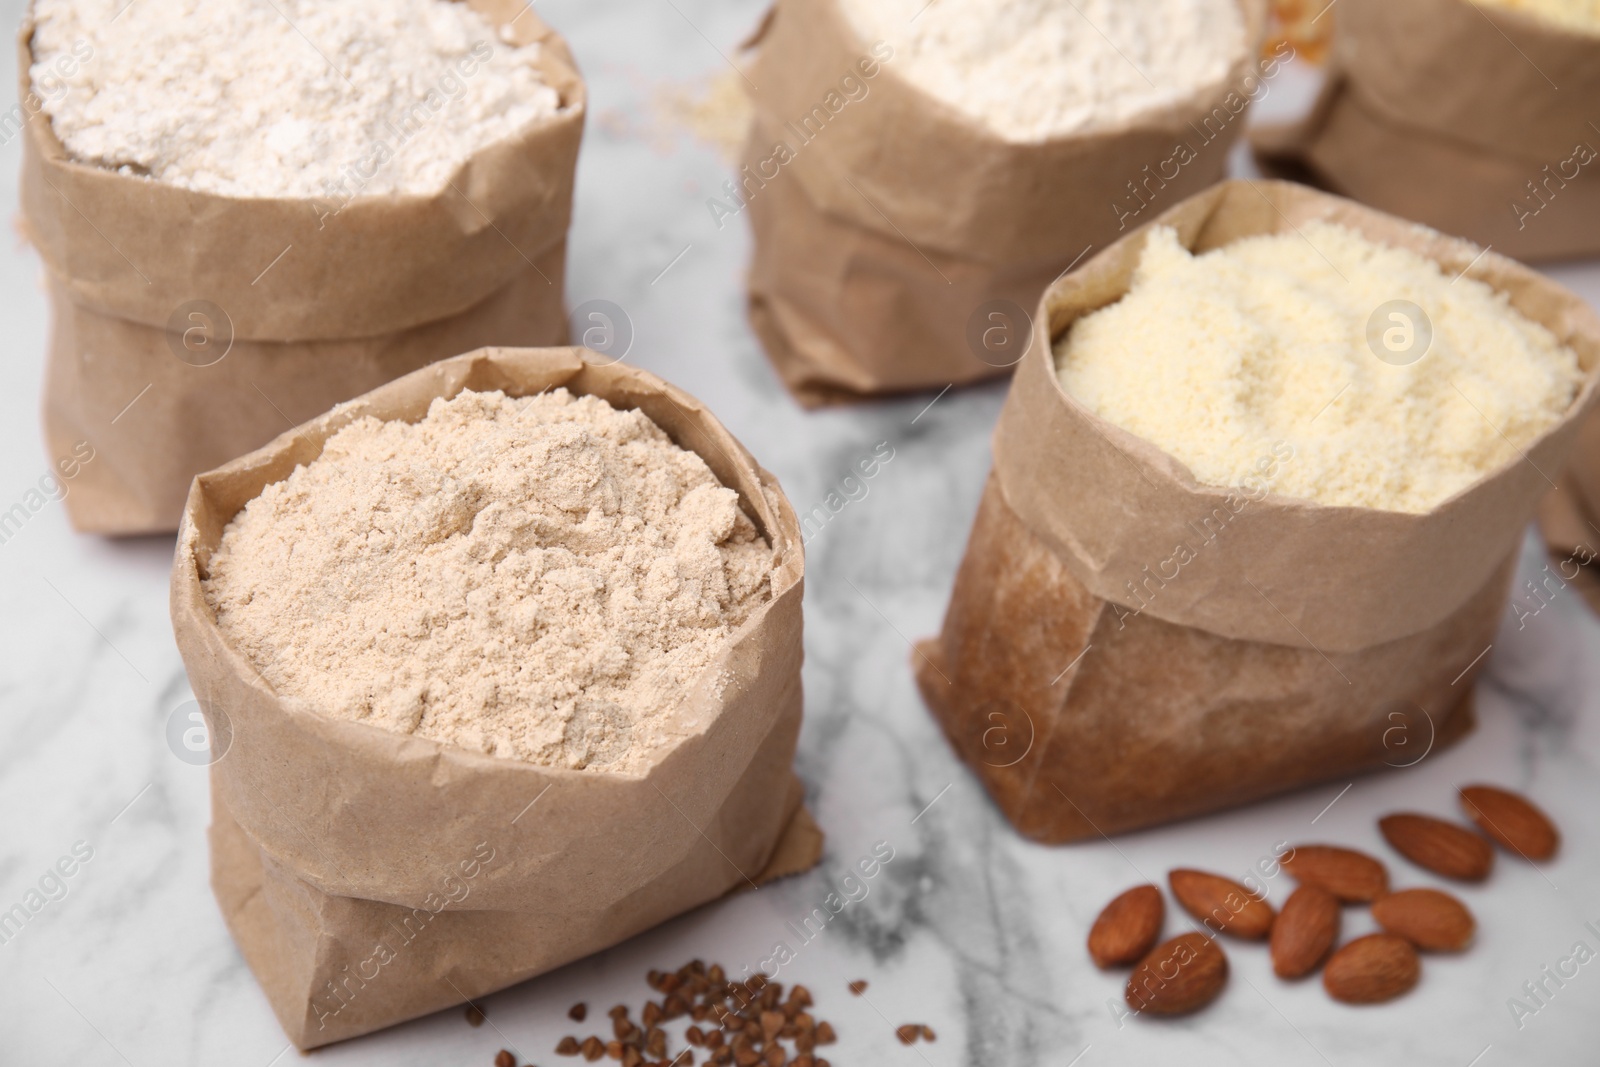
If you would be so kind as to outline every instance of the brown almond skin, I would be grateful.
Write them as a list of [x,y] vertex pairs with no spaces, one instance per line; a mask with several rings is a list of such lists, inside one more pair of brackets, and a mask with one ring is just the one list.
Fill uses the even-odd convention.
[[1419,949],[1427,951],[1461,951],[1472,941],[1475,930],[1475,921],[1470,911],[1456,898],[1439,890],[1420,888],[1400,891],[1381,898],[1372,905],[1372,914],[1375,920],[1386,932],[1405,938]]
[[1559,848],[1560,835],[1552,820],[1540,809],[1524,797],[1497,787],[1482,784],[1463,787],[1460,791],[1461,804],[1465,812],[1482,831],[1508,851],[1534,861],[1548,860]]
[[1325,958],[1337,940],[1341,923],[1340,902],[1333,894],[1316,885],[1307,884],[1299,887],[1291,895],[1278,915],[1271,932],[1270,951],[1274,972],[1279,978],[1292,979],[1311,973]]
[[1214,930],[1247,940],[1262,940],[1269,935],[1275,919],[1275,913],[1270,904],[1254,896],[1244,886],[1215,874],[1191,869],[1175,869],[1169,873],[1169,885],[1179,904],[1193,916]]
[[1425,815],[1410,813],[1396,813],[1379,820],[1380,831],[1391,846],[1413,863],[1443,876],[1463,881],[1476,882],[1484,880],[1492,870],[1494,854],[1489,842],[1479,834],[1460,825]]
[[1414,947],[1405,939],[1389,933],[1377,933],[1358,938],[1341,947],[1328,961],[1323,972],[1324,988],[1332,998],[1345,1003],[1366,1004],[1383,1002],[1404,994],[1415,986],[1420,976],[1420,960]]
[[1125,1000],[1135,1011],[1165,1016],[1186,1014],[1197,1010],[1214,1000],[1226,983],[1229,968],[1225,954],[1215,942],[1201,934],[1192,932],[1180,935],[1157,946],[1134,969],[1125,989]]
[[1159,938],[1165,914],[1164,901],[1157,886],[1146,884],[1131,888],[1115,898],[1103,909],[1090,930],[1087,941],[1088,951],[1095,964],[1102,969],[1134,964],[1146,956]]
[[1295,847],[1280,863],[1300,884],[1319,886],[1342,902],[1365,903],[1375,900],[1389,891],[1388,871],[1379,860],[1361,851],[1328,845],[1306,845]]

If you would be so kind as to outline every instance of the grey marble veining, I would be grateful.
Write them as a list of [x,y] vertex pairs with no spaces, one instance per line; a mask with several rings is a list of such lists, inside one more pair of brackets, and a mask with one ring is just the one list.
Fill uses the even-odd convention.
[[[742,222],[718,230],[704,204],[726,175],[715,153],[658,120],[655,93],[716,74],[759,13],[759,3],[708,0],[544,1],[538,10],[570,38],[593,93],[572,237],[570,300],[610,299],[626,309],[638,333],[630,359],[697,393],[780,479],[800,510],[822,501],[858,459],[887,444],[894,459],[808,543],[806,718],[798,764],[812,809],[830,836],[817,871],[702,908],[611,950],[487,999],[490,1023],[473,1030],[455,1010],[314,1054],[321,1064],[487,1065],[501,1046],[548,1067],[570,1003],[640,1002],[645,970],[702,957],[753,969],[782,941],[793,954],[777,977],[807,983],[841,1036],[832,1063],[994,1067],[1083,1064],[1574,1065],[1600,1062],[1600,963],[1589,962],[1517,1026],[1506,1003],[1581,940],[1600,950],[1600,783],[1600,623],[1569,595],[1520,624],[1508,613],[1478,689],[1478,731],[1404,772],[1335,783],[1215,817],[1067,849],[1035,846],[1012,832],[942,739],[911,684],[908,641],[936,631],[989,463],[988,438],[1004,385],[807,414],[788,401],[744,321],[741,281],[749,240]],[[166,617],[170,537],[113,542],[71,534],[59,505],[47,506],[0,550],[0,909],[22,898],[60,858],[92,848],[56,898],[0,950],[0,1064],[124,1063],[138,1067],[287,1064],[297,1061],[224,929],[206,883],[207,772],[176,759],[165,744],[168,719],[190,696]],[[1438,884],[1383,849],[1373,820],[1397,807],[1451,814],[1455,785],[1478,778],[1529,791],[1561,820],[1567,841],[1559,860],[1541,869],[1503,861],[1487,886],[1456,889],[1480,919],[1478,944],[1461,957],[1428,957],[1421,987],[1398,1003],[1361,1010],[1331,1004],[1316,983],[1278,983],[1261,948],[1229,944],[1234,978],[1216,1005],[1189,1020],[1116,1022],[1122,978],[1092,968],[1081,943],[1095,912],[1117,891],[1185,864],[1241,874],[1282,841],[1337,841],[1383,853],[1405,884]],[[35,256],[14,242],[0,258],[9,353],[0,407],[0,508],[10,506],[46,468],[36,414],[47,315]],[[808,940],[795,934],[803,919],[878,840],[895,850],[864,896]],[[1305,103],[1310,78],[1288,72],[1262,110],[1286,114]],[[1550,272],[1600,303],[1600,263],[1558,267]],[[913,1020],[934,1026],[938,1042],[902,1048],[892,1029]],[[16,143],[0,147],[0,194],[16,203]],[[1531,538],[1522,557],[1524,578],[1544,562]],[[1365,933],[1371,920],[1348,909],[1347,934]],[[856,977],[871,983],[859,999],[844,989]],[[1269,883],[1275,902],[1288,894],[1282,875]],[[2,5],[14,25],[22,4]]]

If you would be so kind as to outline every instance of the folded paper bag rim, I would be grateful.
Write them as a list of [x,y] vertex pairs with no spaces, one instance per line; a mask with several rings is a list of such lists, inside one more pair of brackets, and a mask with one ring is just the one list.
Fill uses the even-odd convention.
[[1347,652],[1420,632],[1446,618],[1487,581],[1520,536],[1548,482],[1542,472],[1560,472],[1584,417],[1600,402],[1600,316],[1575,294],[1510,259],[1327,193],[1286,182],[1231,180],[1192,197],[1150,222],[1175,227],[1184,245],[1203,251],[1254,233],[1290,233],[1314,218],[1347,225],[1371,239],[1417,251],[1452,275],[1463,272],[1509,295],[1512,305],[1577,350],[1586,377],[1566,414],[1518,457],[1424,514],[1330,506],[1268,493],[1182,569],[1182,581],[1166,581],[1152,599],[1136,595],[1147,573],[1172,553],[1171,533],[1226,507],[1232,489],[1200,484],[1182,463],[1153,444],[1092,413],[1060,386],[1051,347],[1075,318],[1121,298],[1142,250],[1145,230],[1130,233],[1051,286],[1038,305],[1032,343],[1020,363],[994,436],[995,470],[1019,515],[1092,594],[1129,609],[1231,638]]
[[1593,164],[1592,102],[1600,97],[1600,34],[1584,33],[1520,10],[1466,0],[1343,0],[1322,93],[1307,114],[1295,120],[1258,125],[1250,131],[1251,144],[1264,172],[1308,180],[1373,206],[1469,238],[1516,259],[1548,261],[1590,256],[1600,249],[1600,183],[1580,178]]
[[[216,736],[218,709],[230,719],[232,746],[212,768],[232,815],[264,852],[322,893],[415,906],[434,886],[433,874],[491,809],[510,816],[549,786],[538,823],[518,824],[529,857],[525,869],[502,869],[473,900],[483,909],[526,907],[528,884],[552,858],[578,848],[573,828],[604,825],[617,850],[643,855],[699,842],[702,830],[716,837],[738,871],[760,870],[793,812],[788,790],[799,719],[800,606],[804,560],[797,519],[777,483],[697,400],[650,374],[575,348],[535,350],[485,349],[430,365],[337,408],[252,453],[194,480],[177,546],[172,589],[173,622],[194,688]],[[678,712],[684,736],[641,776],[599,775],[491,757],[357,723],[333,720],[275,694],[244,657],[223,640],[200,587],[204,564],[232,515],[267,484],[315,457],[327,437],[359,417],[417,418],[432,398],[474,388],[529,394],[558,386],[604,396],[617,406],[642,408],[679,443],[701,455],[723,483],[739,490],[744,507],[774,546],[773,596],[739,627],[714,665],[695,682]],[[727,786],[715,770],[754,762],[772,764],[767,801],[742,812],[723,809]]]
[[[1174,202],[1223,178],[1229,147],[1242,134],[1248,107],[1279,61],[1258,58],[1253,45],[1241,49],[1228,75],[1182,99],[1110,125],[1034,141],[1010,140],[901,77],[893,54],[860,38],[836,2],[778,2],[765,24],[751,79],[760,87],[731,204],[707,201],[720,229],[732,215],[746,214],[755,241],[746,287],[750,323],[791,396],[808,408],[924,389],[963,385],[1010,374],[1023,346],[1018,331],[1045,287],[1094,247],[1106,243],[1160,203]],[[1250,42],[1260,41],[1267,12],[1263,0],[1239,0]]]
[[[1339,12],[1331,68],[1350,77],[1361,86],[1363,98],[1387,120],[1413,130],[1426,131],[1465,146],[1517,158],[1542,160],[1572,148],[1572,138],[1586,133],[1581,102],[1600,95],[1600,34],[1582,33],[1520,9],[1465,0],[1409,0],[1401,5],[1382,0],[1346,0]],[[1472,76],[1488,62],[1509,57],[1509,61],[1495,64],[1493,78]]]
[[[1050,175],[1075,174],[1102,162],[1109,144],[1121,156],[1154,163],[1171,155],[1173,139],[1186,136],[1258,69],[1256,53],[1268,20],[1268,0],[1236,0],[1245,28],[1245,45],[1222,75],[1178,101],[1155,106],[1113,123],[1034,140],[1012,140],[906,78],[892,58],[882,61],[879,80],[854,108],[868,107],[873,121],[852,131],[842,127],[800,145],[786,165],[818,210],[851,226],[943,256],[992,265],[1054,260],[1078,252],[1079,215],[1059,212],[1060,182],[1047,180]],[[755,109],[768,131],[793,126],[799,109],[821,104],[834,83],[854,69],[840,57],[866,56],[876,42],[864,41],[837,0],[790,6],[778,0],[768,15],[757,54]],[[782,55],[772,58],[770,37],[783,39]],[[951,158],[964,160],[961,167],[936,165]]]
[[[174,309],[204,299],[227,311],[235,338],[276,342],[351,340],[391,334],[461,314],[482,303],[565,239],[571,212],[573,168],[560,162],[576,156],[587,112],[587,90],[566,41],[519,0],[464,0],[521,44],[540,43],[540,73],[561,98],[561,111],[471,153],[436,195],[398,194],[337,199],[236,197],[189,189],[72,159],[41,109],[25,123],[20,195],[27,238],[72,302],[102,314],[166,330]],[[37,99],[31,84],[33,17],[25,14],[17,39],[19,100]]]

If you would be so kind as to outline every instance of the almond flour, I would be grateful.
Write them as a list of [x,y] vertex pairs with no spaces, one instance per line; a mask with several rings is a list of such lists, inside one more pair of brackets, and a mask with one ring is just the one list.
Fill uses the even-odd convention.
[[737,501],[698,456],[677,446],[643,412],[615,410],[602,399],[557,391],[525,399],[470,391],[434,402],[417,424],[364,418],[332,435],[318,458],[262,491],[227,526],[202,585],[222,633],[283,696],[301,699],[321,713],[498,756],[569,768],[642,769],[681,732],[671,714],[749,613],[769,596],[773,554]]
[[885,40],[895,48],[893,69],[924,91],[1014,141],[1031,142],[1116,125],[1152,110],[1179,103],[1221,82],[1247,47],[1246,28],[1236,0],[915,0],[842,0],[845,12],[864,41]]
[[[1185,249],[1169,226],[1152,228],[1128,292],[1120,301],[1079,319],[1055,347],[1060,380],[1066,390],[1098,415],[1155,444],[1188,466],[1201,484],[1231,486],[1279,442],[1295,449],[1273,482],[1274,492],[1327,504],[1423,513],[1507,463],[1565,414],[1582,380],[1577,357],[1546,328],[1519,315],[1504,295],[1469,277],[1452,278],[1416,252],[1376,244],[1346,227],[1314,221],[1291,233],[1247,238],[1197,256]],[[1408,300],[1431,321],[1431,344],[1411,362],[1400,366],[1379,358],[1368,342],[1369,324],[1386,304]]]
[[86,42],[93,55],[65,79],[66,92],[40,93],[56,137],[81,161],[201,191],[240,197],[301,197],[439,193],[472,153],[559,111],[560,97],[539,75],[539,45],[515,47],[500,42],[495,27],[465,3],[435,0],[34,0],[33,79],[59,79],[56,60]]

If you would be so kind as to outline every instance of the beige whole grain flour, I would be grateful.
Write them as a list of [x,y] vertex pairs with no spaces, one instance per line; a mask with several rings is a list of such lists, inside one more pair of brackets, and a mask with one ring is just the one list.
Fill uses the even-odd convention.
[[471,154],[558,112],[561,98],[539,75],[539,44],[506,45],[484,15],[461,2],[424,0],[34,0],[33,81],[48,80],[54,91],[39,93],[55,134],[75,159],[188,188],[236,197],[300,197],[438,193]]
[[751,609],[769,598],[772,552],[738,502],[697,455],[679,447],[645,414],[561,390],[526,398],[468,391],[434,402],[416,424],[364,417],[331,436],[318,459],[265,489],[227,525],[203,586],[221,632],[283,696],[305,700],[319,712],[498,756],[569,768],[640,769],[676,737],[670,714]]
[[1238,0],[937,0],[842,0],[848,18],[865,41],[885,40],[895,49],[893,68],[922,90],[1017,142],[1031,142],[1111,126],[1163,106],[1176,105],[1221,82],[1247,47],[1247,29]]
[[[1120,301],[1078,319],[1055,346],[1059,378],[1065,390],[1102,417],[1153,443],[1186,464],[1200,483],[1221,486],[1241,484],[1264,458],[1292,449],[1292,461],[1276,464],[1274,491],[1324,504],[1424,513],[1513,459],[1565,415],[1583,379],[1576,354],[1480,280],[1450,276],[1415,251],[1381,245],[1343,226],[1317,221],[1290,233],[1249,237],[1196,256],[1182,246],[1170,226],[1151,229],[1129,289]],[[1371,334],[1376,316],[1378,338],[1399,337],[1417,347],[1380,356]]]

